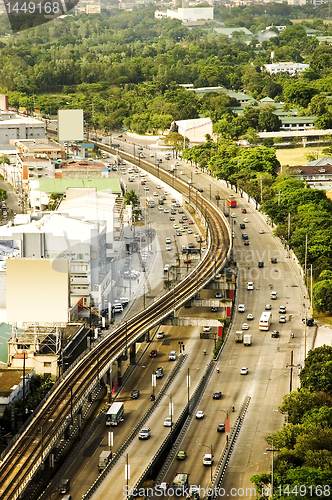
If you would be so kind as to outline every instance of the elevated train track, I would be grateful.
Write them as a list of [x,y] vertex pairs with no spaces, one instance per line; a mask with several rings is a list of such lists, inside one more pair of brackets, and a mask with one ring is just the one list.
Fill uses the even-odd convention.
[[[112,363],[136,340],[182,305],[209,282],[225,263],[230,247],[230,232],[223,216],[211,202],[199,196],[200,210],[206,219],[210,238],[209,245],[204,257],[194,270],[176,286],[147,308],[121,325],[109,335],[101,340],[91,351],[79,361],[55,389],[47,401],[4,458],[0,466],[0,500],[11,500],[23,498],[26,486],[43,463],[69,424],[72,416],[81,407],[84,400],[99,381],[100,377],[106,373]],[[173,186],[187,198],[190,190],[188,185],[159,168],[159,179]],[[129,155],[121,153],[123,158],[136,164],[140,163],[144,169],[155,175],[157,170],[147,162],[134,159]],[[113,152],[112,148],[104,147],[102,148]]]

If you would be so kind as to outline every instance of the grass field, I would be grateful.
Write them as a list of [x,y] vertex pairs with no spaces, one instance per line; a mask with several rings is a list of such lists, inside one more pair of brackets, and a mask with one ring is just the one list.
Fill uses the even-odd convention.
[[317,154],[318,152],[318,158],[325,156],[322,152],[323,147],[309,148],[298,147],[293,149],[276,149],[276,155],[282,166],[288,165],[290,166],[305,165],[309,160],[305,157],[308,153]]

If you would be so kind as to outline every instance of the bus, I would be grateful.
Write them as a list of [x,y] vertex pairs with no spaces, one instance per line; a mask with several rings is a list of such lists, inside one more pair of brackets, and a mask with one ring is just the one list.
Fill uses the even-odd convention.
[[151,197],[147,197],[146,200],[146,206],[150,207],[150,208],[154,207],[154,199]]
[[106,416],[106,425],[109,426],[116,426],[123,420],[124,408],[123,402],[114,402],[108,410]]
[[264,312],[263,312],[259,321],[259,329],[264,331],[268,331],[271,324],[272,319],[272,315],[271,312],[267,311],[266,311]]

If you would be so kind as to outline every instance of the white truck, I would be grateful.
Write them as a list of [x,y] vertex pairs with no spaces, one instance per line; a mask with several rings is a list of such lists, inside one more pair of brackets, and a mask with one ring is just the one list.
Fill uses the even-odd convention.
[[235,342],[238,343],[242,343],[243,341],[243,331],[236,331],[235,334]]
[[112,452],[110,451],[102,451],[100,455],[99,454],[99,459],[98,468],[99,472],[100,472],[106,468],[107,464],[111,461],[112,457]]
[[251,344],[252,338],[251,334],[245,334],[243,337],[243,345],[246,346],[250,346]]

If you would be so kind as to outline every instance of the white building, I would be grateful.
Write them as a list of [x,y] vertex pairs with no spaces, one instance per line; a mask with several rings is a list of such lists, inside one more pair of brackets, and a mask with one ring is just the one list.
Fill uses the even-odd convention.
[[168,8],[167,11],[155,11],[155,18],[160,19],[163,17],[169,17],[167,18],[177,19],[183,22],[189,22],[203,20],[213,20],[213,15],[214,11],[213,7],[189,7],[185,8],[180,8],[173,10]]
[[281,63],[277,63],[265,64],[264,66],[268,73],[273,74],[287,73],[291,76],[294,76],[295,74],[299,74],[309,68],[309,64],[296,63],[290,62],[279,62]]
[[9,144],[9,140],[26,139],[39,139],[45,137],[45,123],[30,117],[21,116],[9,111],[4,111],[0,113],[0,144]]

